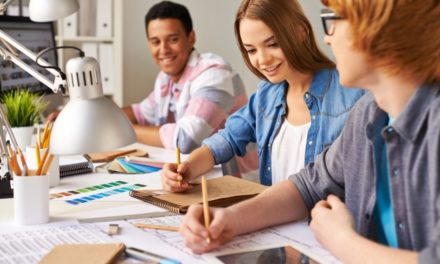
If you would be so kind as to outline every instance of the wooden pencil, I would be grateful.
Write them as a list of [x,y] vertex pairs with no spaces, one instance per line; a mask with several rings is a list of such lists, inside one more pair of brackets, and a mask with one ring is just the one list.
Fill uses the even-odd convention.
[[179,227],[171,226],[156,225],[152,224],[136,223],[133,225],[139,228],[146,229],[152,229],[159,230],[170,231],[177,232],[179,231]]
[[[177,168],[176,168],[177,170],[181,162],[180,155],[180,149],[177,145],[176,150],[176,164]],[[179,186],[180,188],[182,184],[180,180],[179,182]]]
[[47,160],[44,164],[41,175],[45,175],[47,174],[52,163],[54,158],[54,155],[52,154],[50,154]]
[[[210,220],[209,210],[208,197],[207,184],[206,177],[203,175],[201,178],[202,195],[203,207],[204,221],[205,227],[208,231],[209,230]],[[210,239],[209,234],[206,240],[206,241],[209,245],[210,242]]]

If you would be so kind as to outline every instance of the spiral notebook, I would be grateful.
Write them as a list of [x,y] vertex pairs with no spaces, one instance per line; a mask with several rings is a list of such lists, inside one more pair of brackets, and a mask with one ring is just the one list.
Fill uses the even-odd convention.
[[[220,207],[226,207],[257,195],[266,189],[268,187],[256,183],[231,176],[224,176],[218,178],[207,180],[208,196],[208,200],[209,206]],[[187,209],[191,204],[202,203],[202,196],[201,185],[197,184],[187,191],[183,193],[170,193],[160,190],[161,191],[143,190],[131,190],[129,195],[135,198],[152,204],[166,209],[173,212],[182,214],[186,213]]]
[[76,175],[93,172],[93,163],[85,158],[85,157],[81,155],[76,155],[78,156],[70,156],[66,157],[64,156],[60,157],[60,177],[63,177]]

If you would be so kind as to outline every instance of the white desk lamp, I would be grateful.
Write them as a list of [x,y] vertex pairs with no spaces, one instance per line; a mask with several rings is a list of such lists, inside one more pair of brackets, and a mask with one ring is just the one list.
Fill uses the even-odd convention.
[[[61,91],[68,87],[70,100],[58,116],[53,126],[50,143],[50,152],[59,155],[68,155],[109,150],[136,142],[136,137],[129,120],[116,104],[104,97],[103,92],[99,65],[95,59],[88,57],[77,57],[69,60],[66,66],[67,80],[62,72],[49,68],[45,68],[55,76],[55,80],[52,82],[33,68],[22,61],[15,52],[12,46],[34,61],[37,55],[0,30],[0,51],[0,55],[6,60],[10,60],[51,89],[56,93]],[[73,13],[78,10],[79,6],[77,0],[31,0],[29,4],[29,12],[31,20],[42,22],[55,20]],[[0,4],[0,12],[4,10],[11,0],[7,0]],[[37,63],[44,66],[53,66],[46,61],[40,58]],[[7,120],[2,120],[7,125]]]

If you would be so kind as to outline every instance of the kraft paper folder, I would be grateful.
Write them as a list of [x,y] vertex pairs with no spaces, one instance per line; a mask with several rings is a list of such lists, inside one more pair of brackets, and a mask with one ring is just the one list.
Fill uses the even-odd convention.
[[86,264],[107,264],[115,263],[122,254],[125,248],[124,244],[119,243],[115,244],[67,244],[55,246],[39,263],[42,264],[56,264],[60,263],[67,264],[75,264],[79,263]]
[[[213,179],[207,181],[208,189],[208,198],[209,206],[218,207],[226,207],[233,204],[255,196],[265,190],[267,187],[256,183],[231,176],[225,176]],[[185,214],[190,204],[202,203],[202,194],[201,185],[197,185],[183,193],[170,193],[162,191],[140,190],[133,190],[130,192],[130,196],[163,208],[176,213]]]

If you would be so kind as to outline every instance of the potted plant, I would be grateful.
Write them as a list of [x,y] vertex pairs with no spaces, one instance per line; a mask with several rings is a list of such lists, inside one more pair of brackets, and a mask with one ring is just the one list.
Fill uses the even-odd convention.
[[37,124],[40,120],[42,113],[46,108],[49,103],[42,101],[42,96],[25,89],[18,89],[5,93],[1,98],[1,102],[5,110],[5,114],[8,120],[19,145],[22,150],[31,143],[32,136],[34,128],[34,124]]

